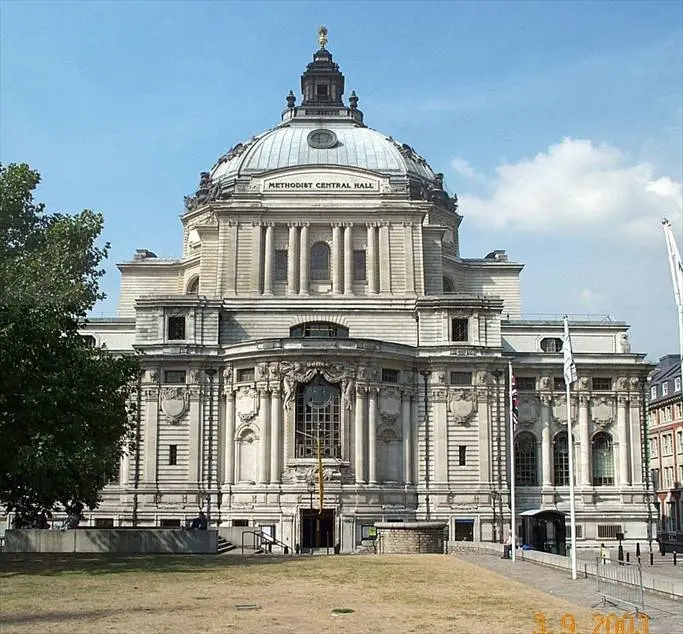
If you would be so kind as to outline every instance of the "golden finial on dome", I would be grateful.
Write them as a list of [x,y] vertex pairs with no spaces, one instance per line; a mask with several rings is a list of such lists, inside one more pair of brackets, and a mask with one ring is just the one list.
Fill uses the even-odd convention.
[[320,26],[318,30],[318,34],[319,34],[318,40],[320,47],[324,49],[328,41],[327,35],[328,31],[328,29],[324,26]]

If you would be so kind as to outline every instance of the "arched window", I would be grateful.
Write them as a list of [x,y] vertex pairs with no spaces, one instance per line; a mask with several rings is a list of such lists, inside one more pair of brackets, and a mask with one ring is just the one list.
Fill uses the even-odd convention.
[[445,277],[443,279],[443,293],[446,294],[454,293],[454,286],[452,282],[449,278]]
[[554,486],[569,486],[569,461],[568,440],[566,432],[560,432],[555,437],[553,444],[553,464]]
[[197,276],[192,279],[188,285],[186,293],[187,294],[189,295],[198,294],[199,286],[199,277]]
[[320,453],[323,458],[341,458],[341,413],[340,408],[341,394],[340,387],[329,383],[321,375],[317,375],[307,384],[298,386],[296,398],[296,425],[295,448],[297,458],[318,458],[318,441],[320,444]]
[[329,272],[330,252],[329,245],[325,242],[318,242],[312,245],[310,252],[310,277],[311,281],[327,281],[331,278]]
[[348,338],[349,334],[348,328],[331,322],[308,322],[306,323],[297,325],[290,328],[290,337],[334,338]]
[[605,486],[614,485],[614,472],[613,449],[613,444],[611,436],[605,432],[599,432],[593,438],[592,443],[593,475],[593,486]]
[[516,437],[514,447],[515,455],[515,481],[518,486],[537,486],[537,464],[536,441],[535,437],[530,432],[522,432]]

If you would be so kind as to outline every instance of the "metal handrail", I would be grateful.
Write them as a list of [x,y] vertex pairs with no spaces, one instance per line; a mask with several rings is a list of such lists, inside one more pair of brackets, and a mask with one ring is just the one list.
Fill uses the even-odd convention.
[[[263,546],[264,542],[271,545],[276,545],[281,547],[286,555],[290,550],[290,546],[271,536],[261,530],[250,530],[248,531],[243,531],[241,541],[242,554],[244,554],[245,544],[245,535],[253,535],[255,538],[260,538],[258,547],[260,550]],[[256,539],[253,539],[253,549],[256,550]]]

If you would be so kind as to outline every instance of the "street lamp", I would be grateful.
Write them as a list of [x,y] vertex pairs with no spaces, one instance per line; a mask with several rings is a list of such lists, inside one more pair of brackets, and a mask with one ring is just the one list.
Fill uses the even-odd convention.
[[429,448],[430,444],[429,421],[428,406],[429,408],[428,391],[428,379],[431,374],[431,370],[425,369],[419,371],[424,380],[424,411],[425,433],[425,498],[426,520],[430,521],[430,498],[429,493],[430,471],[430,453]]
[[211,504],[212,500],[211,496],[212,478],[213,429],[213,392],[214,380],[216,373],[215,369],[211,368],[204,371],[208,378],[209,386],[209,402],[208,425],[208,448],[207,465],[208,469],[207,482],[207,526],[209,526],[211,521]]
[[316,487],[312,477],[307,480],[307,489],[309,493],[310,499],[310,511],[309,515],[310,535],[310,550],[311,554],[313,553],[314,543],[314,525],[313,520],[314,516],[313,501],[313,494],[315,491]]

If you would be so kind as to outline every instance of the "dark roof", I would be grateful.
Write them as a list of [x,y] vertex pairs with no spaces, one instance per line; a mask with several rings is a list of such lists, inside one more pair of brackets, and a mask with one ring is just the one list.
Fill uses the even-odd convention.
[[[654,405],[672,398],[681,396],[681,368],[679,355],[667,355],[660,358],[660,361],[656,368],[651,375],[647,385],[649,402],[650,405]],[[668,386],[667,394],[663,395],[661,386],[666,383]],[[652,398],[651,393],[652,387],[656,387],[656,396]],[[675,379],[679,378],[679,386],[677,391],[675,388]]]

